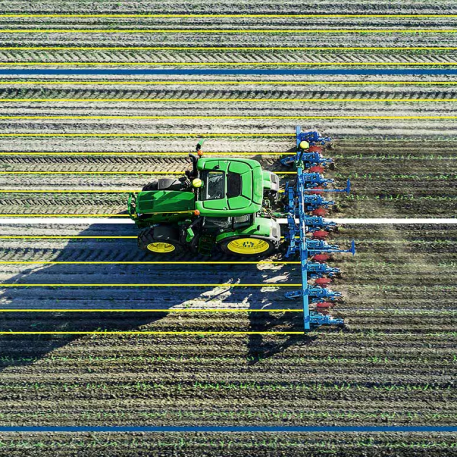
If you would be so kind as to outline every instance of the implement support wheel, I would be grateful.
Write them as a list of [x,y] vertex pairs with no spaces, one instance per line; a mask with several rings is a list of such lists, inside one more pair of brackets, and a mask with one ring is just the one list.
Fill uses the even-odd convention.
[[233,238],[223,241],[220,245],[221,250],[225,253],[244,257],[251,256],[269,256],[276,248],[275,244],[271,240],[267,239],[244,236],[245,237]]
[[138,246],[149,253],[156,254],[164,256],[177,254],[183,252],[183,247],[179,241],[179,232],[175,227],[163,225],[165,226],[161,226],[151,227],[143,230],[138,237]]

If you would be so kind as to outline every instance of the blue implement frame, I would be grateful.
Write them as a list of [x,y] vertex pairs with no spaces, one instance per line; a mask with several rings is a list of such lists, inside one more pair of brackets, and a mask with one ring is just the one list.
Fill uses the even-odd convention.
[[[297,176],[294,184],[288,183],[286,187],[287,201],[286,205],[288,228],[285,236],[288,246],[286,257],[299,253],[302,279],[302,290],[285,293],[288,299],[302,298],[304,330],[308,331],[321,325],[344,325],[343,319],[337,318],[310,309],[310,305],[324,298],[331,300],[338,298],[341,294],[319,286],[310,286],[307,280],[318,278],[329,273],[335,274],[339,269],[333,269],[323,264],[321,269],[314,263],[310,264],[309,257],[313,255],[336,252],[349,252],[355,255],[355,244],[353,240],[349,250],[341,250],[337,245],[330,245],[325,241],[313,239],[305,235],[323,227],[328,228],[336,224],[309,215],[305,213],[322,205],[322,199],[317,199],[314,206],[307,197],[314,187],[323,183],[325,185],[333,180],[325,180],[319,173],[307,173],[305,169],[317,164],[323,164],[332,163],[332,159],[323,159],[319,153],[307,153],[300,149],[300,142],[305,141],[311,146],[319,145],[323,146],[330,141],[330,138],[321,137],[317,131],[302,132],[301,127],[296,126],[296,139],[297,151],[296,155],[282,160],[283,165],[294,163],[297,170]],[[320,188],[312,193],[331,192],[350,192],[350,183],[348,179],[346,189],[324,189]],[[326,206],[334,202],[325,202]],[[307,266],[312,265],[311,270]],[[317,228],[314,224],[318,224]]]

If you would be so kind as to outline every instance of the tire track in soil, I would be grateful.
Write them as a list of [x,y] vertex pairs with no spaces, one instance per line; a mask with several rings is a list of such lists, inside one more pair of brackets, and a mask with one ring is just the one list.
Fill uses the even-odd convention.
[[[298,85],[294,87],[271,86],[267,91],[265,87],[254,86],[249,89],[238,86],[219,86],[214,89],[198,87],[191,88],[177,84],[175,89],[162,85],[154,89],[154,81],[150,81],[151,88],[144,86],[138,89],[134,89],[128,86],[123,87],[118,85],[111,89],[106,86],[95,86],[89,90],[86,86],[76,86],[69,88],[58,86],[50,88],[46,85],[42,88],[22,86],[18,88],[8,88],[0,87],[0,99],[18,99],[17,104],[22,99],[115,99],[149,100],[186,99],[190,100],[195,99],[259,99],[297,99],[310,98],[314,100],[339,98],[352,99],[389,99],[393,98],[406,101],[424,98],[430,99],[456,98],[456,89],[452,86],[429,87],[425,86],[385,86],[381,88],[374,86],[349,86],[329,87],[324,84],[318,87]],[[139,110],[142,106],[132,106],[131,109]],[[246,86],[251,82],[246,81]]]
[[[243,1],[233,1],[221,0],[216,3],[209,0],[200,0],[193,5],[192,12],[180,2],[172,1],[165,1],[158,4],[150,1],[126,5],[121,4],[114,14],[167,14],[171,11],[175,14],[207,14],[211,16],[217,14],[284,14],[297,15],[296,4],[291,1],[283,2],[279,4],[274,1],[265,1],[254,0],[248,5]],[[315,6],[315,14],[407,14],[436,14],[438,6],[440,14],[457,14],[457,9],[453,3],[447,0],[431,1],[411,1],[392,5],[390,1],[366,1],[344,2],[337,4],[326,0]],[[32,13],[36,14],[45,13],[64,14],[87,14],[87,11],[81,11],[80,5],[67,1],[47,0],[38,4]],[[30,9],[20,1],[15,0],[9,2],[11,12],[30,14]],[[92,14],[113,14],[113,10],[103,3],[95,4]],[[304,2],[305,6],[311,2]]]
[[246,64],[255,65],[260,67],[273,64],[280,66],[303,67],[306,62],[310,67],[324,65],[327,66],[336,66],[357,64],[363,67],[366,63],[388,67],[407,67],[415,64],[428,66],[456,64],[456,58],[457,54],[451,50],[444,51],[428,50],[419,55],[417,51],[387,50],[382,53],[374,51],[367,51],[360,53],[349,52],[313,50],[311,56],[309,51],[295,52],[280,51],[275,53],[258,51],[232,52],[216,52],[209,50],[197,52],[188,51],[160,52],[143,51],[134,49],[122,52],[113,50],[105,51],[78,51],[74,50],[64,51],[49,50],[37,51],[2,51],[0,47],[0,66],[4,66],[9,63],[19,67],[23,64],[37,63],[41,64],[46,63],[92,64],[107,63],[113,64],[136,63],[139,67],[145,64],[169,65],[178,64],[186,64],[191,65],[200,64],[205,65],[218,64],[222,67],[237,63],[241,66]]

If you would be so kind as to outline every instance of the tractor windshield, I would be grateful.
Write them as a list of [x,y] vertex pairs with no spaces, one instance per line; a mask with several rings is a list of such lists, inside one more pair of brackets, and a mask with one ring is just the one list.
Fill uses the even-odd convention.
[[204,192],[204,199],[207,200],[221,199],[225,197],[225,177],[223,172],[209,171],[204,178],[205,183]]

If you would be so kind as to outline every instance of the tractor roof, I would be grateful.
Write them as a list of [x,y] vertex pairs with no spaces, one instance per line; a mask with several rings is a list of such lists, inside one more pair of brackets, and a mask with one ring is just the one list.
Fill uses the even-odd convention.
[[141,191],[136,198],[136,210],[137,214],[170,213],[178,213],[199,210],[201,215],[207,217],[232,217],[255,213],[261,210],[263,195],[263,173],[260,165],[257,161],[249,159],[236,159],[200,158],[197,163],[204,185],[198,192],[198,199],[193,192],[185,191],[163,190]]
[[[226,184],[226,194],[225,198],[212,199],[199,198],[196,203],[196,207],[203,216],[224,217],[255,213],[261,209],[263,194],[263,182],[262,169],[260,165],[257,161],[249,159],[215,158],[200,158],[197,163],[197,167],[200,171],[203,178],[210,173],[224,173]],[[201,192],[206,192],[203,188]]]

